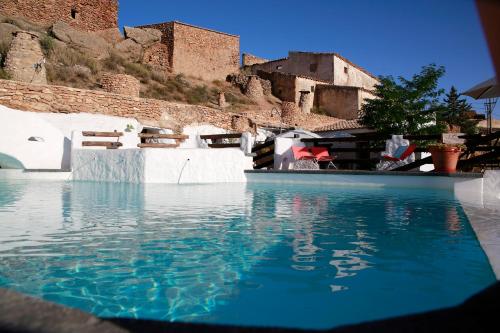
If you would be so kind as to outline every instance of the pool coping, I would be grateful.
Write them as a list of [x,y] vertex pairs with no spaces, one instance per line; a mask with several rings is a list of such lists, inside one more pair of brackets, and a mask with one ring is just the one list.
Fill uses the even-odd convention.
[[424,172],[398,171],[377,171],[355,170],[245,170],[245,174],[308,174],[339,175],[367,175],[374,176],[372,175],[389,176],[406,176],[441,177],[464,178],[483,178],[483,173],[462,172],[452,173]]
[[467,217],[470,224],[474,231],[479,243],[485,254],[496,277],[497,281],[500,281],[500,223],[499,218],[500,214],[500,210],[489,209],[484,207],[473,206],[469,204],[461,202],[461,205]]
[[468,298],[465,302],[451,307],[394,317],[390,317],[372,321],[364,321],[323,330],[318,330],[289,328],[238,326],[232,325],[188,323],[159,321],[144,319],[110,318],[100,318],[86,312],[26,295],[10,290],[0,288],[0,331],[6,330],[14,333],[42,331],[56,333],[72,332],[77,333],[136,333],[146,331],[152,333],[179,332],[257,333],[274,332],[289,333],[308,332],[354,333],[383,332],[421,332],[430,330],[442,332],[449,331],[476,332],[479,327],[490,327],[497,324],[496,316],[500,300],[500,281],[493,285]]

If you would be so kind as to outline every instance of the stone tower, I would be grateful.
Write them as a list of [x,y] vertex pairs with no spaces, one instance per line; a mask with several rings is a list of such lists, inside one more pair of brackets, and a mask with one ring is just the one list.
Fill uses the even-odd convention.
[[85,31],[99,31],[118,28],[118,0],[0,0],[0,14],[11,17],[20,17],[32,22],[48,27],[59,21],[65,22],[74,28]]
[[7,73],[9,73],[14,80],[30,83],[39,84],[47,84],[45,64],[45,59],[40,44],[38,36],[25,31],[16,32],[5,61],[5,69]]

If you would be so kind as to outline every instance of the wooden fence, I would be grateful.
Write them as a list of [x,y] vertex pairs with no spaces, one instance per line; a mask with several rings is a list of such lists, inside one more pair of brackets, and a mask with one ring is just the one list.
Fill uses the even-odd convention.
[[241,140],[242,133],[232,133],[228,134],[222,134],[204,135],[200,135],[201,140],[212,140],[210,141],[212,142],[207,145],[211,148],[220,148],[218,149],[227,148],[239,148],[241,144],[240,142],[234,143],[235,142],[230,143],[222,142],[232,139],[239,139]]
[[[345,169],[350,169],[373,170],[380,161],[380,153],[385,152],[385,140],[391,139],[391,135],[367,134],[357,134],[352,137],[330,138],[307,138],[300,140],[304,143],[318,146],[327,147],[332,155],[344,153],[351,153],[355,155],[355,158],[340,158],[336,159],[336,164]],[[466,140],[467,149],[462,155],[458,165],[459,170],[469,171],[475,168],[498,168],[500,164],[500,132],[496,132],[488,135],[464,135],[459,137]],[[421,153],[428,152],[428,144],[441,141],[442,135],[406,135],[403,137],[418,145],[418,148],[414,152]],[[406,171],[418,168],[425,164],[432,164],[432,157],[427,157],[393,170],[394,171]],[[352,147],[337,147],[341,144],[347,144],[351,143]]]

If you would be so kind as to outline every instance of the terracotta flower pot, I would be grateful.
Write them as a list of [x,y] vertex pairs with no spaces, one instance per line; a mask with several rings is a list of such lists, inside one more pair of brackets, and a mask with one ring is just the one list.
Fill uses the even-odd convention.
[[456,168],[461,151],[461,149],[457,147],[444,147],[440,148],[430,148],[429,150],[432,156],[432,158],[436,173],[437,172],[441,172],[452,173],[456,172]]

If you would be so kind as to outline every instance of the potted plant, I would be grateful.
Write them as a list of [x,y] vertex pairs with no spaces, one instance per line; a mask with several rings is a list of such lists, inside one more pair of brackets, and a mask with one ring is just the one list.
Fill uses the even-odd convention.
[[436,173],[437,172],[444,172],[451,173],[456,172],[456,167],[461,153],[467,146],[460,144],[443,144],[439,143],[437,144],[432,144],[427,147],[432,156],[432,158]]

